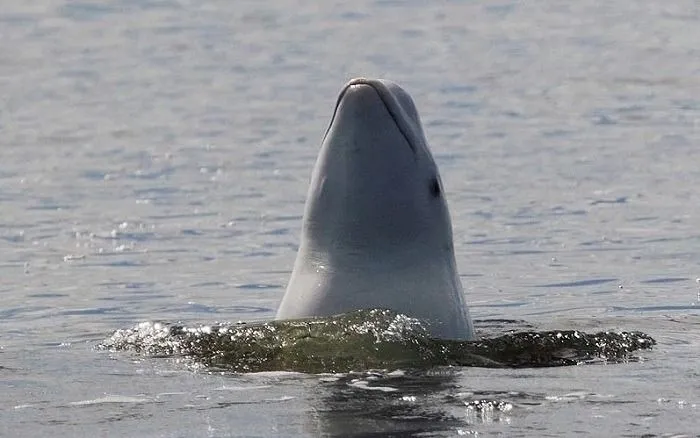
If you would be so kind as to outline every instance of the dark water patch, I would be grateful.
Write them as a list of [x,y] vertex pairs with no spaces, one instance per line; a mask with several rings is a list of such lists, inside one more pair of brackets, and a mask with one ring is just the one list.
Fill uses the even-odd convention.
[[29,13],[12,13],[4,12],[0,17],[0,22],[6,25],[19,26],[28,26],[33,24],[37,21],[37,17]]
[[684,277],[672,277],[670,278],[660,278],[640,281],[640,283],[647,284],[658,284],[671,283],[685,281],[690,280],[690,278]]
[[[700,111],[700,100],[694,99],[672,99],[671,102],[672,104],[677,106],[678,108],[683,110]],[[678,133],[676,136],[680,136]],[[685,140],[685,137],[682,138]]]
[[18,232],[18,233],[11,235],[4,235],[0,236],[0,240],[2,240],[11,243],[21,243],[25,241],[25,236],[24,232]]
[[590,201],[589,205],[595,206],[593,205],[606,204],[622,204],[627,203],[628,198],[627,196],[624,196],[613,199],[601,199]]
[[37,313],[41,313],[53,309],[53,307],[43,306],[28,306],[24,307],[14,307],[10,308],[0,309],[0,320],[5,320],[15,318],[25,318],[28,314]]
[[[119,268],[140,267],[147,266],[147,263],[144,261],[122,260],[116,260],[116,261],[100,263],[81,263],[81,266],[90,267],[115,267]],[[123,252],[117,253],[118,254],[123,255]],[[100,254],[101,256],[110,254]]]
[[202,287],[223,287],[227,286],[227,284],[223,282],[211,281],[213,282],[205,282],[192,284],[189,286],[195,288]]
[[601,332],[590,334],[575,330],[536,332],[532,331],[512,333],[470,342],[430,339],[421,321],[386,310],[362,310],[334,317],[253,323],[225,324],[195,327],[146,322],[129,329],[119,330],[101,344],[99,348],[130,351],[151,356],[168,357],[187,357],[204,366],[234,372],[295,371],[310,373],[341,372],[375,369],[424,369],[443,366],[463,366],[500,368],[549,367],[598,362],[622,362],[636,359],[631,353],[643,349],[650,349],[656,341],[641,332]]
[[[458,415],[445,409],[444,402],[462,407],[469,398],[467,394],[451,395],[444,394],[455,387],[455,373],[451,370],[442,368],[421,372],[409,371],[379,372],[373,371],[337,376],[321,377],[317,392],[324,421],[338,426],[328,436],[359,437],[378,437],[395,436],[408,437],[453,436],[455,429],[465,426],[461,408]],[[347,433],[348,421],[352,422],[352,433]]]
[[606,279],[592,279],[561,283],[556,283],[540,285],[536,285],[535,287],[555,288],[576,287],[587,286],[591,286],[613,282],[618,281],[618,279],[612,278]]
[[571,210],[566,207],[562,206],[556,206],[550,209],[550,214],[556,216],[583,216],[589,213],[585,210]]
[[523,119],[526,117],[521,112],[513,110],[507,110],[505,111],[499,112],[499,115],[502,115],[508,117],[506,118],[519,119]]
[[688,237],[679,237],[675,238],[667,237],[655,238],[649,239],[641,240],[638,242],[642,244],[657,243],[680,242],[686,242],[691,239],[697,239],[697,236],[690,236]]
[[56,293],[38,293],[34,294],[27,294],[26,296],[29,298],[60,298],[69,296],[68,294]]
[[48,200],[46,201],[41,201],[41,204],[27,207],[26,210],[33,211],[41,211],[62,210],[72,210],[77,207],[74,205],[59,203],[52,201]]
[[570,137],[573,133],[574,135],[575,131],[566,129],[554,129],[552,130],[546,130],[542,131],[541,135],[546,138],[557,138]]
[[[637,250],[642,249],[641,247],[637,246],[622,246],[618,247],[595,247],[587,248],[586,251],[593,252],[629,252]],[[622,243],[621,241],[613,242],[614,243]]]
[[182,229],[180,232],[180,234],[190,236],[199,236],[204,234],[203,231],[194,229]]
[[535,219],[540,216],[540,212],[535,210],[532,206],[527,206],[518,209],[512,216],[512,218],[519,219]]
[[590,117],[593,124],[599,126],[604,126],[615,125],[619,122],[610,115],[600,111],[595,111]]
[[633,218],[627,219],[631,222],[640,222],[655,221],[659,220],[659,217],[657,216],[644,216],[640,217]]

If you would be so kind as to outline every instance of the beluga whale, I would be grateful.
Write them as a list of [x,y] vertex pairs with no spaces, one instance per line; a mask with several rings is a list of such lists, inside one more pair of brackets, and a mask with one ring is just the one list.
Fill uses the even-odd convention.
[[334,315],[361,309],[389,309],[424,321],[431,336],[442,339],[470,340],[474,337],[473,325],[463,297],[463,288],[456,268],[451,221],[439,172],[429,148],[416,107],[410,95],[394,82],[382,79],[355,78],[349,81],[341,90],[312,174],[303,216],[300,246],[287,288],[275,319],[291,319]]

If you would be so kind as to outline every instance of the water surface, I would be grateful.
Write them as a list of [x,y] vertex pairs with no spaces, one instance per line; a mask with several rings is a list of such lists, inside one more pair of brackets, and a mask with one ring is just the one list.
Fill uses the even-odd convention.
[[[360,436],[386,433],[497,436],[697,436],[699,347],[700,173],[700,9],[695,1],[538,2],[305,2],[124,0],[105,2],[38,0],[5,4],[0,15],[0,294],[0,436]],[[640,363],[538,369],[455,369],[433,375],[375,374],[342,377],[292,374],[233,375],[195,371],[176,361],[97,351],[93,348],[115,330],[152,320],[193,324],[271,318],[280,300],[295,256],[305,192],[318,145],[343,82],[354,76],[389,77],[414,96],[441,173],[453,219],[456,255],[472,314],[477,320],[521,319],[537,329],[642,330],[659,343]]]

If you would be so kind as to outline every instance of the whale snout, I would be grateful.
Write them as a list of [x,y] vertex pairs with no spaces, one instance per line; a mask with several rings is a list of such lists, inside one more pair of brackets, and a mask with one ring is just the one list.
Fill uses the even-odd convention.
[[[416,153],[416,145],[422,135],[422,130],[413,126],[415,123],[419,123],[417,116],[413,117],[414,108],[412,102],[408,102],[411,108],[403,108],[407,104],[395,95],[395,89],[399,87],[392,82],[380,79],[355,78],[345,84],[338,97],[333,116],[324,137],[324,142],[336,125],[341,124],[360,124],[374,131],[381,132],[383,129],[373,129],[382,126],[386,127],[388,120],[395,127],[413,152]],[[406,98],[410,101],[410,97]]]
[[339,96],[336,112],[345,111],[357,111],[362,112],[370,110],[373,108],[383,108],[388,112],[387,104],[382,99],[380,94],[375,87],[368,83],[364,82],[349,82],[344,88]]

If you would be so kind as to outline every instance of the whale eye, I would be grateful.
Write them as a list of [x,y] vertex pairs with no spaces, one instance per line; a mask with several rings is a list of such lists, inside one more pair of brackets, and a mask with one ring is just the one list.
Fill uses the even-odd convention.
[[432,195],[437,198],[441,196],[441,187],[439,181],[437,177],[433,177],[430,184],[430,190]]

